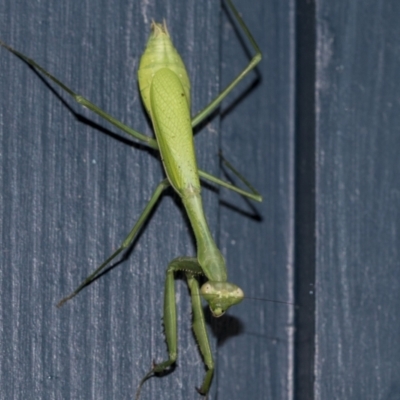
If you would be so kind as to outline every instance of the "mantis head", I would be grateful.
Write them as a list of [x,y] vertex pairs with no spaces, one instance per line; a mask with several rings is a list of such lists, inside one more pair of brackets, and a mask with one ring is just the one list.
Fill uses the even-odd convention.
[[200,292],[203,297],[208,303],[211,311],[214,317],[221,317],[226,311],[230,307],[241,302],[244,297],[244,293],[241,288],[234,284],[227,282],[223,282],[209,281],[201,286]]

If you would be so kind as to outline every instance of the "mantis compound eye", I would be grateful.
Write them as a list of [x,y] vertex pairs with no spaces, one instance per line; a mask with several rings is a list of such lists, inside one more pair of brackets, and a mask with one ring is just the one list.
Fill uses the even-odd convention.
[[200,292],[203,297],[208,303],[211,311],[214,317],[221,317],[226,311],[230,307],[241,302],[244,297],[244,293],[241,288],[234,284],[227,282],[217,282],[209,281],[201,286]]

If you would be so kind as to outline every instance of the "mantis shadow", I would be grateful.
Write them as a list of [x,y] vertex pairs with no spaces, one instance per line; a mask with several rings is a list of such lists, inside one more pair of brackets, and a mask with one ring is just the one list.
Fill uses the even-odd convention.
[[228,313],[219,318],[213,317],[209,309],[206,305],[203,310],[206,322],[211,328],[212,333],[216,337],[217,341],[217,346],[220,347],[228,340],[244,333],[245,329],[243,324],[239,318],[233,316]]
[[[258,68],[258,65],[252,70],[256,77],[248,85],[246,89],[240,91],[240,94],[231,100],[226,107],[221,110],[221,120],[222,120],[231,113],[234,109],[239,104],[257,87],[262,83],[262,78]],[[222,1],[222,7],[229,22],[229,24],[232,28],[235,35],[248,60],[251,60],[252,56],[248,46],[245,41],[243,37],[243,32],[239,29],[226,4]]]
[[[246,211],[240,208],[225,200],[220,200],[220,205],[233,211],[243,216],[251,219],[258,222],[262,222],[263,218],[256,208],[253,201],[248,198],[244,196],[241,196],[247,205],[251,212]],[[228,173],[227,168],[223,165],[222,161],[222,157],[220,154],[221,164],[221,168],[223,173],[226,180],[232,184],[235,184],[235,182],[231,175]]]

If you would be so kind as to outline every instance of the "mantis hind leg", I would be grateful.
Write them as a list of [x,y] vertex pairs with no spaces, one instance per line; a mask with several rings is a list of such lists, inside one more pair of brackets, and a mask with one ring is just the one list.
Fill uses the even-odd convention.
[[[250,43],[255,53],[255,54],[248,64],[226,88],[212,101],[192,119],[192,127],[196,126],[206,118],[213,111],[242,79],[252,70],[253,70],[260,61],[262,57],[261,51],[249,30],[231,0],[225,0],[225,2],[245,35]],[[200,177],[210,181],[228,189],[236,192],[255,201],[262,201],[262,197],[252,185],[221,155],[221,159],[224,165],[232,171],[247,188],[249,190],[244,190],[238,187],[220,179],[204,171],[199,170]]]
[[150,147],[154,149],[159,149],[156,140],[132,129],[107,113],[85,98],[74,91],[33,60],[9,46],[0,40],[0,46],[2,46],[48,78],[52,81],[73,98],[76,102],[92,111],[100,116],[104,119],[131,136],[145,143]]
[[255,52],[255,54],[248,64],[227,87],[209,104],[195,116],[192,120],[192,127],[194,128],[208,116],[211,114],[211,113],[223,100],[233,89],[250,71],[254,69],[257,64],[261,61],[262,56],[261,51],[249,30],[231,0],[225,0],[234,17],[238,23],[244,34],[246,36]]

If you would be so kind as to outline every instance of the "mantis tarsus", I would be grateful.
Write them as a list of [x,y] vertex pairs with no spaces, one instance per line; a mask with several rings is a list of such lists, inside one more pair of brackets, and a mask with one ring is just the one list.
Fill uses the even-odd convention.
[[[181,257],[174,260],[168,265],[164,296],[164,324],[169,356],[168,360],[155,364],[140,382],[137,394],[139,399],[141,386],[152,375],[166,371],[175,363],[177,355],[176,317],[174,283],[174,272],[183,271],[186,275],[191,293],[193,312],[193,328],[208,371],[198,392],[204,395],[208,393],[213,378],[214,364],[206,330],[200,295],[206,299],[214,316],[219,317],[231,306],[243,300],[243,291],[235,285],[227,282],[227,272],[224,260],[211,235],[204,215],[200,193],[199,176],[237,192],[254,200],[261,201],[261,197],[244,179],[239,176],[252,192],[245,191],[222,181],[197,168],[193,144],[192,130],[211,113],[237,84],[261,59],[261,53],[252,36],[230,0],[225,0],[256,53],[248,65],[219,96],[192,119],[190,117],[190,85],[184,64],[172,44],[165,24],[152,23],[152,32],[139,68],[139,84],[143,102],[153,124],[157,140],[143,135],[121,123],[69,88],[32,60],[3,43],[2,45],[52,80],[82,105],[98,114],[111,123],[152,148],[160,151],[167,178],[158,185],[151,198],[135,225],[120,247],[102,264],[70,295],[59,302],[60,306],[73,297],[94,280],[114,258],[131,245],[136,235],[150,214],[161,194],[167,187],[172,186],[181,198],[193,229],[197,244],[197,257]],[[207,280],[200,288],[198,279],[205,276]]]

